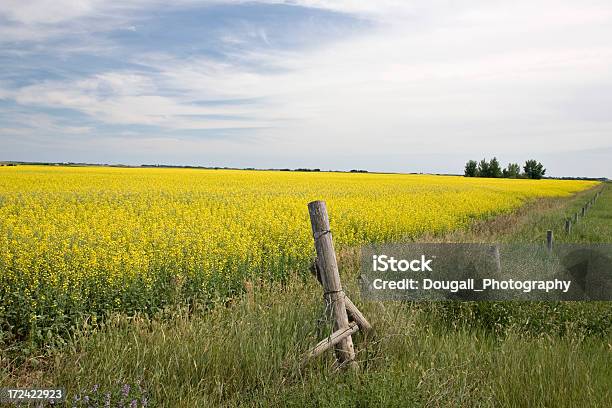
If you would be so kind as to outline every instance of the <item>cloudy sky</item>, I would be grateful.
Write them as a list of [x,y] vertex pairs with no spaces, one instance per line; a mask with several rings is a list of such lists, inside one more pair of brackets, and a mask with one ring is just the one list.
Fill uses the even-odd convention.
[[170,7],[162,0],[109,1],[105,0],[1,0],[0,5],[0,160],[75,161],[136,164],[149,163],[258,167],[309,167],[414,172],[461,172],[466,159],[497,156],[503,164],[533,157],[543,161],[550,175],[612,176],[612,4],[608,1],[478,1],[474,2],[381,0],[207,1],[178,0]]

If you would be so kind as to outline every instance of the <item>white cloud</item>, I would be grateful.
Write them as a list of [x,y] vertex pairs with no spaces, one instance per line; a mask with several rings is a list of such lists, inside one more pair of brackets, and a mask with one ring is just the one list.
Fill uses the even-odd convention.
[[[201,106],[191,103],[188,96],[164,96],[158,87],[155,78],[136,73],[109,72],[80,80],[70,81],[48,81],[23,87],[15,91],[4,91],[5,97],[10,97],[23,106],[35,106],[74,109],[102,122],[110,124],[139,125],[158,126],[176,130],[199,129],[245,128],[271,126],[273,122],[266,119],[264,111],[254,111],[248,107],[240,106]],[[224,118],[226,116],[236,116],[235,120]],[[257,119],[249,119],[250,116],[258,116]]]
[[[481,150],[483,145],[490,152],[516,151],[527,148],[538,151],[578,148],[587,143],[596,146],[607,146],[612,123],[600,123],[579,137],[566,129],[585,129],[592,126],[558,109],[583,85],[610,82],[609,66],[612,62],[612,50],[597,34],[612,33],[603,23],[608,13],[582,9],[582,13],[559,12],[560,18],[530,18],[520,14],[508,14],[505,6],[444,17],[443,23],[410,27],[393,25],[307,52],[261,51],[239,55],[233,65],[200,59],[184,60],[167,57],[147,62],[161,72],[155,81],[194,97],[198,95],[214,98],[264,98],[275,103],[275,116],[287,119],[279,130],[269,132],[276,146],[279,138],[286,141],[286,149],[318,139],[337,152],[350,143],[353,150],[362,152],[418,149],[430,153],[444,149]],[[536,15],[545,16],[549,6],[545,4],[538,9],[530,6]],[[276,68],[270,72],[256,69],[261,62]]]
[[[326,9],[367,18],[376,23],[368,30],[306,50],[279,50],[271,47],[235,53],[222,62],[200,56],[178,57],[163,49],[157,54],[134,55],[131,62],[148,67],[146,71],[109,70],[86,78],[67,81],[45,81],[15,89],[0,86],[0,98],[9,98],[24,106],[58,106],[78,110],[99,121],[112,124],[154,125],[169,130],[245,128],[266,128],[256,133],[260,144],[233,147],[231,152],[223,153],[222,142],[201,141],[198,146],[215,145],[219,154],[264,154],[272,149],[292,155],[319,155],[319,160],[331,162],[337,153],[379,157],[382,166],[386,155],[400,151],[433,154],[441,152],[514,156],[528,150],[534,154],[609,147],[612,117],[601,113],[592,121],[584,111],[603,112],[598,105],[612,85],[612,23],[612,6],[604,2],[535,1],[456,3],[439,1],[350,1],[298,0],[290,3]],[[45,18],[55,3],[42,1],[34,12],[20,1],[0,7],[0,13],[16,24],[11,29],[19,31],[15,36],[34,35],[38,29],[54,34],[62,21],[83,27],[82,20],[111,17],[116,27],[137,27],[125,12],[162,3],[142,1],[117,4],[92,1],[76,5],[66,1],[63,17]],[[269,40],[265,27],[255,27],[249,32],[220,32],[219,43],[230,45],[247,45],[244,35]],[[252,103],[200,105],[199,100],[251,99]],[[165,142],[156,139],[155,144],[169,151],[181,150],[175,139]],[[321,157],[310,145],[324,142],[330,152],[328,157]],[[180,6],[191,7],[194,3],[185,1]],[[611,174],[610,164],[601,164]]]
[[92,12],[100,2],[95,0],[40,0],[32,1],[10,0],[3,0],[0,4],[0,15],[5,16],[8,20],[27,24],[40,23],[51,24],[84,16]]

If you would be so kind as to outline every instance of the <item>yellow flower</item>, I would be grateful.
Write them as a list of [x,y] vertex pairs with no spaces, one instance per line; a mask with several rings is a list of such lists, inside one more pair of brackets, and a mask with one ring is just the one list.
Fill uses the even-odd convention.
[[[129,311],[163,305],[171,291],[182,290],[191,297],[206,296],[203,288],[222,290],[232,282],[241,282],[245,275],[259,274],[263,279],[275,279],[302,268],[314,253],[306,203],[316,199],[327,200],[336,247],[357,246],[368,242],[394,240],[462,228],[474,220],[509,211],[536,197],[566,196],[596,184],[585,181],[482,179],[440,176],[214,170],[17,166],[0,168],[0,283],[6,294],[0,307],[17,304],[29,308],[23,315],[48,316],[50,307],[53,313],[82,308],[84,313],[100,313],[106,309]],[[171,285],[173,277],[180,277],[182,285]],[[10,294],[25,296],[25,302]]]

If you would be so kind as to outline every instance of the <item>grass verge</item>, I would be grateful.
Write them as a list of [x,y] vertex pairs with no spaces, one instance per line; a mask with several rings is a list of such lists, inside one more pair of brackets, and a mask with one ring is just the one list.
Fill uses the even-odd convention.
[[[46,357],[32,358],[18,368],[3,358],[0,381],[3,386],[64,386],[69,392],[68,406],[119,406],[142,405],[176,407],[213,406],[229,407],[308,406],[328,407],[411,406],[452,407],[458,406],[557,407],[612,407],[612,306],[606,302],[524,303],[452,303],[360,302],[356,282],[358,264],[355,251],[344,251],[339,258],[346,288],[375,327],[373,335],[355,335],[360,371],[338,373],[331,352],[303,367],[301,354],[330,331],[321,296],[321,290],[314,279],[296,279],[288,284],[255,287],[254,299],[238,298],[205,314],[191,314],[179,307],[152,318],[116,316],[93,334],[75,336],[69,346]],[[584,192],[571,198],[536,201],[514,214],[475,224],[471,229],[425,240],[531,242],[543,240],[546,229],[554,229],[557,240],[564,242],[612,242],[612,190],[610,186],[568,237],[563,232],[563,219],[575,213],[594,192]]]

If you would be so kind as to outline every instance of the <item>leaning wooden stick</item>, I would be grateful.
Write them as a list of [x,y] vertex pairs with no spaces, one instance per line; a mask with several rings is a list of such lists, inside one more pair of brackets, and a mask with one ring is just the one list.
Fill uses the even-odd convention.
[[348,297],[345,296],[345,303],[348,314],[350,319],[355,322],[358,326],[363,332],[367,332],[372,330],[372,326],[361,312]]
[[351,322],[348,327],[337,331],[333,333],[328,337],[321,341],[306,354],[306,358],[312,358],[316,357],[320,355],[327,350],[336,345],[359,330],[357,323]]

